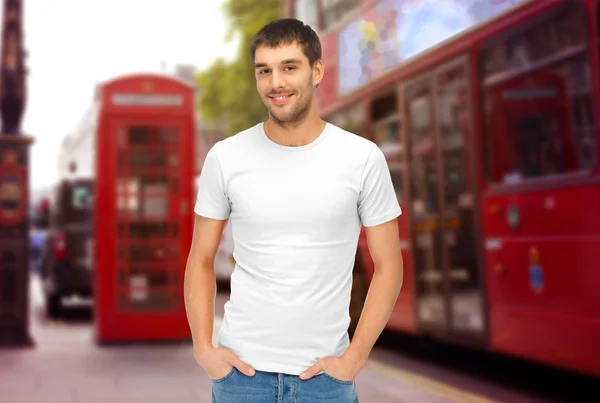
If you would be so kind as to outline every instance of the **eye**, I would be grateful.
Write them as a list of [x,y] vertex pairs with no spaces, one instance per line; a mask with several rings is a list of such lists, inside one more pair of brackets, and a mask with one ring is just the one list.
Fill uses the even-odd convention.
[[270,70],[266,69],[263,69],[259,71],[259,74],[263,74],[268,72]]
[[290,70],[294,70],[297,69],[293,66],[286,66],[285,69]]

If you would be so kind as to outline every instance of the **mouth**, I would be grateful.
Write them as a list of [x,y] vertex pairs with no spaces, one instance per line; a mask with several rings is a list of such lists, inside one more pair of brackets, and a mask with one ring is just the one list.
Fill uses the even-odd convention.
[[270,95],[269,98],[271,99],[273,103],[278,105],[286,103],[293,95],[292,93],[287,93],[289,94],[282,94]]

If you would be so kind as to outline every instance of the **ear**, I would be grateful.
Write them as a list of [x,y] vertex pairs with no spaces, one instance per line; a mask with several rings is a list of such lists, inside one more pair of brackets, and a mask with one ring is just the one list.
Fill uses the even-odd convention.
[[324,74],[324,65],[321,59],[315,61],[312,68],[313,74],[313,86],[318,87],[323,78]]

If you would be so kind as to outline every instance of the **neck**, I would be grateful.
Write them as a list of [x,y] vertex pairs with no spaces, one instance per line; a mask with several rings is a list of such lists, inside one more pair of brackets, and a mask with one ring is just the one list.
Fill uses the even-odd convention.
[[311,143],[319,137],[325,128],[326,122],[321,119],[315,110],[311,109],[307,116],[299,122],[287,123],[282,124],[278,123],[271,117],[264,123],[264,129],[267,136],[276,143],[286,146],[294,147],[301,146]]

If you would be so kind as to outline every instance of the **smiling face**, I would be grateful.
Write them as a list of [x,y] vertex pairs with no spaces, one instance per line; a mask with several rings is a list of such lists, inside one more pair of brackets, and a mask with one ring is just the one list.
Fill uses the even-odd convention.
[[309,60],[297,43],[283,44],[276,47],[261,46],[256,49],[255,56],[255,72],[258,92],[264,104],[268,110],[274,122],[280,125],[294,125],[303,121],[309,113],[314,101],[316,85],[321,81],[323,72],[322,63],[319,59],[311,66]]

